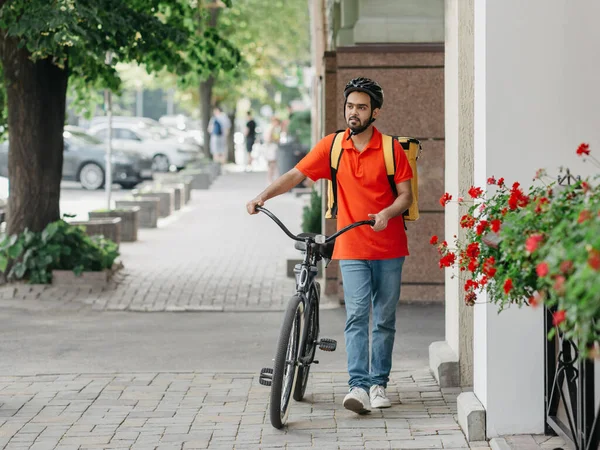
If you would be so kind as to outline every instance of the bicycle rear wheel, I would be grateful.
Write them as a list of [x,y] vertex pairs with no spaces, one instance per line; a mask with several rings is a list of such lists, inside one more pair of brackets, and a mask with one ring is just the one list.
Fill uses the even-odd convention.
[[304,326],[304,303],[300,297],[296,295],[290,299],[281,328],[274,362],[270,401],[270,418],[272,426],[278,429],[283,427],[287,420],[289,412],[290,403],[297,379],[298,369],[299,346]]
[[[318,332],[319,334],[317,317],[318,311],[318,299],[311,298],[310,302],[311,302],[310,316],[306,325],[306,338],[302,349],[301,350],[301,356],[310,360],[314,360],[314,355],[316,351],[316,342],[318,339]],[[302,401],[305,394],[309,376],[310,369],[310,365],[303,365],[298,368],[298,380],[295,386],[293,397],[295,401]],[[315,295],[314,291],[311,291],[311,296]],[[316,283],[317,288],[318,290],[318,283]]]

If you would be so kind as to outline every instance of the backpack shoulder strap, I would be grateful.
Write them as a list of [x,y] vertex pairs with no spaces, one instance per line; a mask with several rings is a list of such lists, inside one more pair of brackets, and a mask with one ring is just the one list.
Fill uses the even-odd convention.
[[395,155],[393,137],[388,135],[382,135],[383,151],[387,177],[394,196],[398,196],[397,188],[394,180],[396,169]]
[[330,193],[331,197],[330,202],[331,203],[329,215],[336,218],[337,212],[337,172],[343,151],[342,142],[344,135],[344,131],[338,131],[335,135],[330,150],[331,189]]

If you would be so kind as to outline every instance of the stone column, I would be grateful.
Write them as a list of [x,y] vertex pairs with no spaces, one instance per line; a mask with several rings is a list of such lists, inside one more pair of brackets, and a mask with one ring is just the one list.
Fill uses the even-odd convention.
[[[456,197],[465,193],[473,183],[473,139],[474,133],[473,40],[474,0],[446,0],[445,87],[446,166],[445,177],[446,190]],[[463,300],[465,278],[454,269],[446,269],[445,277],[446,333],[446,341],[432,344],[430,348],[430,366],[436,378],[442,387],[460,386],[473,386],[473,308],[465,305]],[[455,235],[464,238],[464,231],[459,226],[459,218],[466,213],[466,208],[459,209],[456,203],[452,202],[446,206],[445,217],[445,239],[451,241]]]

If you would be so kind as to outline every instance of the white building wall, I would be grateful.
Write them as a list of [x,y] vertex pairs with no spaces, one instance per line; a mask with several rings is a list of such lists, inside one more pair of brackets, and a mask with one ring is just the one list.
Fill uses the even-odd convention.
[[[527,0],[476,0],[475,9],[475,184],[484,185],[488,176],[505,177],[507,184],[517,180],[527,187],[538,168],[546,168],[551,175],[557,173],[559,165],[569,167],[574,173],[583,175],[598,172],[589,165],[585,165],[575,153],[578,143],[588,142],[596,155],[600,155],[600,86],[598,79],[600,72],[600,55],[596,47],[600,39],[600,2],[593,0]],[[493,305],[476,306],[474,337],[474,392],[487,409],[487,433],[489,438],[505,434],[542,433],[544,420],[543,373],[543,316],[541,310],[512,308],[499,314]]]
[[[459,100],[458,96],[459,88],[458,72],[459,68],[458,41],[458,0],[445,0],[445,68],[444,72],[445,84],[445,184],[447,192],[457,193],[459,188],[458,144],[459,136]],[[458,277],[452,278],[453,269],[445,269],[445,307],[446,341],[458,357],[459,355],[459,302],[461,298]],[[445,215],[445,234],[447,238],[458,234],[458,208],[456,203],[451,203],[446,206]]]

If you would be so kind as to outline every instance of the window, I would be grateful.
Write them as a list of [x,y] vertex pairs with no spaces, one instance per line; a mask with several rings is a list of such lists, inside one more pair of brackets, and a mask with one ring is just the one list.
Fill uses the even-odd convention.
[[95,136],[99,139],[103,140],[103,141],[107,140],[108,136],[108,130],[106,129],[99,129],[95,134]]
[[118,129],[114,129],[116,139],[118,139],[140,141],[140,139],[137,135],[137,134],[132,131],[127,129],[117,128]]

